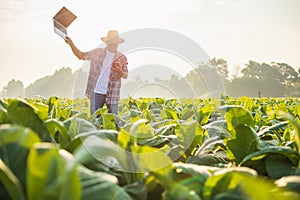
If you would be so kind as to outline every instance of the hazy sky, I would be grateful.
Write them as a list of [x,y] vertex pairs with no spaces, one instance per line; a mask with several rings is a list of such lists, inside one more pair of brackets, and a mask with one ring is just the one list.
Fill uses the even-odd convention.
[[[70,49],[62,39],[54,33],[52,18],[61,7],[65,6],[77,15],[78,17],[68,29],[69,34],[75,43],[83,52],[94,48],[101,44],[100,37],[105,36],[109,29],[116,29],[121,33],[141,28],[162,28],[178,32],[197,42],[211,57],[223,58],[228,61],[230,67],[244,64],[251,60],[262,62],[285,62],[296,68],[300,68],[300,0],[153,0],[149,1],[139,0],[112,0],[108,1],[90,0],[1,0],[0,7],[0,71],[1,75],[0,82],[0,92],[10,79],[21,80],[26,87],[37,79],[48,75],[52,75],[56,69],[63,67],[70,67],[75,70],[81,67],[83,63],[72,54]],[[138,56],[131,56],[129,70],[133,69]]]

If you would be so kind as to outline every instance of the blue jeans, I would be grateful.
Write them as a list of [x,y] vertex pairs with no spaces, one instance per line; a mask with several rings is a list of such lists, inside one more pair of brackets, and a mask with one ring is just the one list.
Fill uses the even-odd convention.
[[[103,107],[106,101],[106,95],[104,94],[93,93],[93,94],[90,100],[90,113],[91,115],[98,109]],[[108,112],[114,114],[118,115],[118,104],[109,104],[108,106],[107,104],[108,110]]]

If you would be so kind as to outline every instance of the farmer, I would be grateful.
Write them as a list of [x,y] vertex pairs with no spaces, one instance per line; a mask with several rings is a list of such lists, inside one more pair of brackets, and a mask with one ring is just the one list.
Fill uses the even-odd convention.
[[120,97],[121,78],[126,79],[128,75],[127,60],[126,56],[121,53],[117,50],[119,43],[123,43],[124,39],[120,38],[117,31],[113,30],[109,30],[106,37],[102,37],[101,40],[106,43],[106,48],[98,48],[91,50],[88,52],[82,52],[75,46],[70,37],[66,37],[65,40],[66,42],[71,48],[76,57],[82,60],[90,60],[90,68],[86,90],[86,95],[90,100],[90,111],[92,115],[97,109],[102,108],[105,103],[108,108],[108,112],[118,115],[118,104]]

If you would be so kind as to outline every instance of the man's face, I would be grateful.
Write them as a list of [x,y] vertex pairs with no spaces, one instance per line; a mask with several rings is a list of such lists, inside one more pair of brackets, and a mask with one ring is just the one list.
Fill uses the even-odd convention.
[[116,52],[116,51],[118,47],[118,43],[114,43],[116,44],[107,44],[107,49],[111,52]]

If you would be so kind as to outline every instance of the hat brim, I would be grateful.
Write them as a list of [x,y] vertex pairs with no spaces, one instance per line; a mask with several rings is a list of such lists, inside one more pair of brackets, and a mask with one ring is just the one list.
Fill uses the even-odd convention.
[[101,40],[106,43],[109,44],[114,44],[123,43],[125,40],[121,38],[109,39],[108,39],[105,37],[101,37]]

